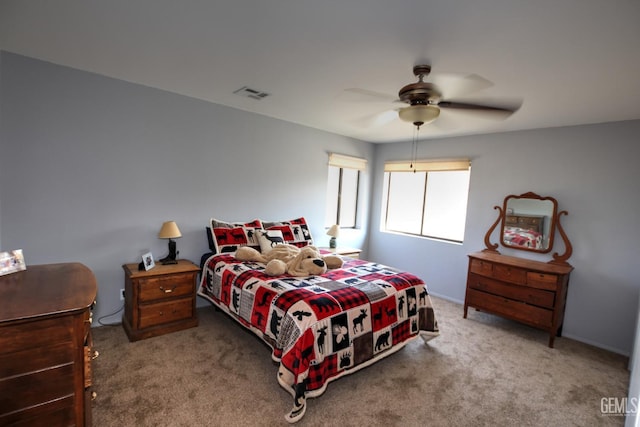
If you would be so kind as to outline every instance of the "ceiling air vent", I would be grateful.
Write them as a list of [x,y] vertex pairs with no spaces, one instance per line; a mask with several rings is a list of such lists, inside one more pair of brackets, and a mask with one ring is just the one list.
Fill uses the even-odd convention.
[[259,91],[245,86],[233,92],[235,94],[242,96],[248,97],[253,99],[260,100],[268,96],[269,96],[269,94],[265,92]]

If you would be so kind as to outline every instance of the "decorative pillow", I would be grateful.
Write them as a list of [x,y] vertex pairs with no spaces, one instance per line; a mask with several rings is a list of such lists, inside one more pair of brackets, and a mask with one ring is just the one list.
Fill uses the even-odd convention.
[[266,254],[274,247],[279,244],[284,244],[283,233],[279,230],[256,230],[256,234],[258,235],[258,239],[260,246],[260,250],[262,254]]
[[232,252],[236,251],[241,246],[251,246],[259,251],[260,247],[256,230],[262,229],[262,224],[260,220],[255,220],[247,223],[237,222],[228,222],[222,221],[212,218],[210,222],[212,235],[214,246],[213,250],[217,253]]
[[291,244],[298,247],[302,247],[313,244],[313,240],[304,216],[293,220],[274,222],[262,222],[263,228],[266,230],[278,230],[282,232],[284,243]]

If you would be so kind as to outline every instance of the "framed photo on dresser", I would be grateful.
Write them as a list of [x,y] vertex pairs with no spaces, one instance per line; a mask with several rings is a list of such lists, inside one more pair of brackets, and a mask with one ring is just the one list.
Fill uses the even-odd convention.
[[18,249],[19,250],[15,250],[4,252],[0,252],[0,276],[20,271],[26,270],[26,266],[22,250]]

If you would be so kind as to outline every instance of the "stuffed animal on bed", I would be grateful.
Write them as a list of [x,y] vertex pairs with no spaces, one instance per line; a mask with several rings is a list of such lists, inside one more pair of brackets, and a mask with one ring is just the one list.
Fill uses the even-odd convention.
[[301,277],[315,275],[320,275],[324,273],[329,269],[334,269],[342,267],[343,262],[340,257],[333,255],[322,255],[315,246],[306,246],[301,248],[288,244],[281,244],[274,247],[266,253],[261,253],[255,249],[247,246],[240,247],[235,254],[236,259],[243,261],[249,261],[265,263],[266,265],[265,274],[272,276],[281,275],[287,273],[293,276]]

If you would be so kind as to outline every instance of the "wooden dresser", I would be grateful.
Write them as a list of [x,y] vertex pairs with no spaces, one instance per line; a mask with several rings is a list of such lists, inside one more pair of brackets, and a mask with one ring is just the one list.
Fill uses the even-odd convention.
[[567,264],[547,263],[504,255],[487,251],[470,254],[467,284],[464,307],[464,318],[467,317],[468,306],[479,310],[509,318],[549,332],[549,347],[553,347],[555,337],[561,335],[569,276],[573,268]]
[[199,325],[195,308],[196,302],[196,277],[200,269],[191,262],[186,260],[179,260],[177,264],[162,265],[158,264],[149,271],[138,271],[138,264],[126,264],[122,266],[125,272],[125,311],[123,317],[123,326],[130,341],[134,341],[193,327]]
[[91,426],[91,407],[92,391],[91,360],[93,356],[91,333],[91,309],[95,301],[97,289],[94,274],[85,266],[78,263],[31,265],[25,270],[0,277],[0,425],[59,426]]
[[543,234],[544,230],[544,216],[540,215],[509,214],[505,214],[505,226],[516,227],[534,231],[538,233]]

